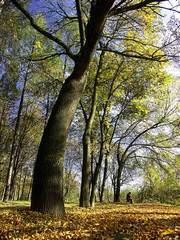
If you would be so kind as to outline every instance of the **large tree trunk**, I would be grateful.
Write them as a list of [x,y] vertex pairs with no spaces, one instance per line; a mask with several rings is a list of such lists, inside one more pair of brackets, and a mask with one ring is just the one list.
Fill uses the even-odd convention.
[[73,73],[65,82],[62,88],[57,101],[53,109],[49,120],[44,132],[40,145],[37,158],[35,165],[32,192],[31,209],[36,211],[53,213],[63,217],[65,214],[64,208],[63,191],[63,162],[64,154],[69,128],[74,116],[77,107],[79,102],[80,97],[86,84],[86,71],[82,72],[79,68],[75,68]]

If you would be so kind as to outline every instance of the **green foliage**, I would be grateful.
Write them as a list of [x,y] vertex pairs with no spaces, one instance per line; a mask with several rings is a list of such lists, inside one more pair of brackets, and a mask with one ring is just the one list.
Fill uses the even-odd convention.
[[167,161],[166,162],[163,167],[162,165],[160,166],[154,163],[152,167],[149,162],[149,165],[144,166],[144,180],[143,185],[140,186],[137,197],[140,202],[146,201],[148,202],[152,202],[157,201],[163,203],[177,204],[178,206],[180,203],[180,187],[179,174],[180,176],[179,167],[179,157],[178,155],[175,159]]

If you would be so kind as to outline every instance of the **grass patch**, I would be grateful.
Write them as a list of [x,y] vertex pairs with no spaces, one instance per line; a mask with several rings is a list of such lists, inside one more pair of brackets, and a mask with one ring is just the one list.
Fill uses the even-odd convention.
[[30,201],[10,201],[6,203],[2,202],[0,202],[0,211],[16,210],[26,208],[30,208]]

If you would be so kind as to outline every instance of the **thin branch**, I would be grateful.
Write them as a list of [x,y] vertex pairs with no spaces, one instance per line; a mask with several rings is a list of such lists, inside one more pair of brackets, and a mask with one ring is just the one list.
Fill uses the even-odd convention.
[[57,56],[60,56],[64,54],[65,54],[65,52],[63,53],[55,53],[41,58],[35,59],[30,59],[34,62],[41,61]]
[[121,2],[115,5],[111,10],[112,12],[122,5],[125,1],[126,3],[126,0],[121,0]]
[[80,99],[80,104],[84,117],[86,123],[88,121],[88,117],[86,113],[85,108],[82,102],[82,99]]
[[127,12],[135,10],[141,9],[145,7],[149,7],[147,6],[152,3],[157,4],[162,3],[160,2],[168,1],[166,0],[146,0],[139,2],[139,3],[128,6],[123,6],[125,7],[114,9],[113,11],[113,9],[109,12],[109,16],[115,16],[121,14],[125,12]]
[[[58,7],[59,7],[62,12],[62,13],[61,15],[58,11],[58,14],[64,18],[72,20],[73,19],[77,19],[77,17],[73,17],[68,15],[64,10],[63,7],[61,7],[59,2],[57,2]],[[64,15],[63,16],[63,14],[64,14]]]
[[164,119],[164,117],[161,118],[163,119],[158,120],[160,121],[156,123],[151,126],[138,134],[130,143],[127,147],[122,155],[122,161],[124,159],[126,154],[128,151],[133,145],[136,140],[141,136],[146,133],[150,130],[154,129],[158,127],[158,125],[162,123]]
[[78,19],[79,26],[80,36],[81,48],[84,46],[85,42],[85,31],[83,21],[83,15],[82,11],[81,0],[76,0],[76,4]]
[[168,8],[160,6],[159,8],[162,9],[166,10],[180,14],[180,11],[179,11],[173,8],[177,7],[176,6],[172,8]]
[[31,26],[39,32],[45,36],[49,39],[55,42],[65,49],[66,53],[71,59],[75,61],[76,59],[76,55],[73,54],[70,49],[65,43],[55,36],[54,36],[36,24],[34,20],[31,15],[30,15],[28,11],[21,6],[17,0],[11,0],[12,3],[27,17],[30,22]]
[[[134,51],[135,54],[130,54],[130,53],[126,51],[122,52],[108,48],[99,48],[96,50],[101,50],[101,51],[103,50],[108,52],[112,52],[112,53],[126,57],[129,57],[134,58],[147,60],[154,61],[163,62],[167,62],[168,60],[169,59],[165,58],[166,56],[167,55],[162,55],[152,56],[154,55],[149,56],[145,56],[141,54]],[[133,53],[133,51],[130,52]],[[163,59],[164,57],[165,59]]]

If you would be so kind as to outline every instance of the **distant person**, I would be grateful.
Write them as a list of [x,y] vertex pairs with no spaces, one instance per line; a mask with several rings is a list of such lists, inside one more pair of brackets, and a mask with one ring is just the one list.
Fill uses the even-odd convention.
[[133,203],[133,197],[131,196],[131,192],[129,192],[126,197],[127,203]]

